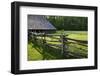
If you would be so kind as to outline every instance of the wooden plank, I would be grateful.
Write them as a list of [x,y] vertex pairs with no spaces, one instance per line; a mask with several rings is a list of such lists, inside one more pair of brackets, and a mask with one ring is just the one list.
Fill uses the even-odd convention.
[[80,45],[85,46],[87,47],[88,45],[87,44],[74,41],[68,41],[68,43],[72,43]]
[[87,44],[89,42],[84,40],[85,41],[81,40],[79,40],[68,38],[66,38],[66,40],[70,40],[78,42]]
[[61,42],[58,40],[45,40],[48,42]]
[[48,44],[48,43],[45,45],[54,46],[62,46],[62,44]]

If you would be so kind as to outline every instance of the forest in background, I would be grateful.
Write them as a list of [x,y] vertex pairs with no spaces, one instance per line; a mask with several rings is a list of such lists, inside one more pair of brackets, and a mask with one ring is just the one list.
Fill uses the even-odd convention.
[[73,31],[87,31],[88,29],[88,17],[82,17],[68,16],[46,16],[46,17],[50,22],[53,26],[56,26],[54,27],[58,30],[62,30]]

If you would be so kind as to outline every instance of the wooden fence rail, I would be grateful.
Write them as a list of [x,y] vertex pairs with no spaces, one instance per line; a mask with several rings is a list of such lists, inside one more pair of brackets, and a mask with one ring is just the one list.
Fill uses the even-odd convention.
[[[76,44],[82,45],[87,47],[87,45],[88,41],[79,40],[68,38],[67,39],[67,35],[62,35],[64,34],[60,35],[62,34],[37,34],[33,35],[34,37],[33,36],[34,39],[32,40],[36,39],[34,40],[41,41],[42,41],[43,45],[46,45],[52,47],[52,46],[57,47],[61,49],[61,54],[64,55],[65,55],[65,52],[67,54],[69,50],[66,48],[68,47],[67,43],[71,43],[69,42]],[[51,44],[48,42],[60,42],[60,44]],[[57,40],[51,40],[53,39],[49,40],[45,39],[49,37]],[[38,36],[39,37],[41,37],[41,40],[39,40]],[[59,37],[59,38],[58,39],[58,37]],[[40,43],[41,43],[42,42],[40,42]]]
[[68,38],[66,38],[66,40],[70,40],[78,42],[87,44],[89,42],[87,41],[79,40]]

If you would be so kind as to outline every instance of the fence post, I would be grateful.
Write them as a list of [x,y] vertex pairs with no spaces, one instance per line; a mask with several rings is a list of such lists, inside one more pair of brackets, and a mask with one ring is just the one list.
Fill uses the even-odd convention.
[[66,43],[65,45],[66,40],[65,39],[65,35],[61,35],[62,47],[62,52],[61,53],[63,58],[65,55],[65,50],[67,50],[66,47]]
[[31,33],[32,35],[32,42],[33,44],[35,40],[35,36],[33,32]]
[[46,35],[47,34],[43,33],[43,44],[42,42],[43,48],[43,61],[45,59],[45,55],[46,43],[46,37],[45,39]]

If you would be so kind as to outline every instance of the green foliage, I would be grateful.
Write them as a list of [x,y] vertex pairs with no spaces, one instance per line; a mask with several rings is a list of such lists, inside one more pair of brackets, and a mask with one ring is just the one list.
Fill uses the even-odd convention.
[[58,29],[56,30],[63,30],[61,29],[69,31],[68,30],[70,31],[73,30],[76,31],[74,30],[79,31],[86,31],[88,27],[87,24],[88,26],[88,18],[86,17],[81,17],[67,16],[46,16],[49,21]]

